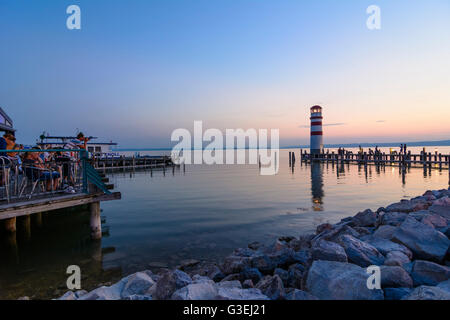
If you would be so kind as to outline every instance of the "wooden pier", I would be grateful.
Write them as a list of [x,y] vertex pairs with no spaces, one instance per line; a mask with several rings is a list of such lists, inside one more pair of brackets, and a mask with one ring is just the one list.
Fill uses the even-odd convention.
[[[449,170],[449,185],[450,183],[450,154],[444,154],[436,152],[432,153],[424,150],[419,154],[412,154],[411,151],[404,153],[398,153],[394,152],[390,153],[380,152],[355,152],[344,150],[340,152],[325,152],[314,154],[309,153],[305,150],[300,149],[299,155],[301,163],[306,162],[326,162],[352,164],[367,166],[367,165],[386,166],[396,166],[402,168],[422,168],[425,170],[437,169],[438,170]],[[294,166],[296,157],[295,152],[289,152],[289,165]]]
[[92,164],[99,172],[103,171],[119,169],[123,169],[125,170],[130,169],[163,168],[175,166],[170,156],[144,156],[142,157],[128,157],[98,158],[92,159]]

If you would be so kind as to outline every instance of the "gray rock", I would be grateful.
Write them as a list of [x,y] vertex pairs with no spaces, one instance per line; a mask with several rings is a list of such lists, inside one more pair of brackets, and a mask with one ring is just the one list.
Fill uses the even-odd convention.
[[388,240],[392,239],[394,232],[398,228],[390,225],[381,225],[383,226],[379,226],[377,230],[376,229],[372,236],[375,237],[379,238],[388,239]]
[[411,293],[413,289],[409,288],[384,288],[385,300],[400,300],[405,296]]
[[128,280],[130,276],[128,276],[123,278],[118,282],[110,286],[103,286],[93,290],[88,293],[81,296],[78,300],[121,300],[121,293]]
[[231,281],[237,280],[239,281],[244,280],[242,276],[242,274],[231,274],[227,276],[220,281],[220,282]]
[[310,250],[309,249],[307,250],[299,250],[299,251],[294,253],[293,258],[296,263],[300,263],[304,265],[305,265],[309,264],[312,257]]
[[413,265],[411,275],[414,281],[414,286],[427,285],[431,286],[435,286],[444,281],[450,279],[450,267],[440,265],[432,262],[420,260],[416,260]]
[[408,216],[406,213],[398,212],[387,212],[380,217],[380,224],[383,225],[399,226],[406,218]]
[[215,263],[203,261],[196,264],[183,267],[183,269],[181,269],[192,277],[197,274],[202,276],[206,276],[215,281],[219,281],[225,277],[225,276],[220,269],[216,263]]
[[216,299],[221,300],[270,300],[268,297],[261,293],[262,292],[258,289],[252,288],[247,289],[231,288],[219,288],[218,291],[218,295],[217,293]]
[[67,291],[64,295],[57,299],[58,300],[77,300],[77,298],[74,292],[72,291]]
[[448,292],[449,294],[450,292],[450,279],[445,281],[444,281],[438,284],[437,287],[443,290]]
[[129,276],[128,280],[123,289],[121,293],[121,297],[124,298],[133,295],[142,295],[146,293],[155,283],[152,278],[147,275],[147,274],[142,272],[138,272]]
[[267,276],[263,277],[256,285],[256,288],[261,290],[261,292],[272,300],[276,300],[283,299],[285,296],[285,292],[284,287],[282,281],[278,275],[272,276]]
[[316,241],[312,247],[312,260],[323,260],[334,261],[347,262],[347,255],[343,247],[336,243],[324,240]]
[[443,217],[448,220],[450,220],[450,200],[448,196],[445,196],[433,202],[433,204],[429,209],[431,212],[439,215]]
[[177,290],[172,294],[171,299],[174,300],[215,300],[218,294],[218,290],[214,282],[211,280],[208,282],[192,283],[184,287]]
[[383,289],[387,287],[391,288],[395,287],[412,288],[413,284],[413,280],[410,276],[402,267],[398,266],[380,266],[381,276],[381,285]]
[[432,260],[434,261],[441,262],[444,258],[450,245],[450,240],[443,234],[429,226],[419,222],[412,217],[408,217],[397,229],[394,233],[392,241],[402,244],[407,247],[412,251],[415,258],[420,259]]
[[410,259],[413,257],[412,252],[408,248],[401,244],[393,242],[389,240],[381,238],[375,237],[370,237],[365,241],[374,247],[382,254],[386,256],[389,252],[398,251],[402,252],[405,255]]
[[263,276],[260,271],[256,268],[245,268],[241,273],[242,278],[245,279],[250,279],[255,283],[257,283]]
[[246,268],[250,267],[250,263],[251,263],[250,257],[245,257],[241,256],[231,255],[226,258],[221,266],[221,269],[224,274],[227,275],[235,273],[239,273],[243,271]]
[[410,263],[410,260],[408,256],[406,256],[403,252],[397,251],[392,251],[387,253],[386,258],[384,265],[391,266],[403,266],[406,264]]
[[371,265],[382,265],[384,262],[384,258],[382,254],[373,246],[358,239],[352,236],[348,235],[344,235],[339,238],[338,242],[344,249],[347,255],[349,261],[363,267],[367,267]]
[[294,251],[298,251],[308,249],[311,247],[311,241],[314,237],[314,235],[310,234],[312,235],[303,235],[301,236],[297,239],[295,239],[289,242],[289,247],[293,249]]
[[296,288],[302,288],[303,281],[304,277],[305,268],[300,264],[294,264],[289,267],[288,272],[287,286],[289,287]]
[[447,219],[446,219],[440,215],[432,213],[429,214],[424,216],[423,216],[421,220],[419,221],[430,226],[434,228],[443,228],[447,227],[448,222]]
[[318,300],[318,298],[304,291],[296,289],[294,289],[294,290],[287,294],[286,296],[286,300]]
[[251,288],[255,287],[254,286],[254,284],[252,280],[248,279],[246,280],[242,283],[242,287],[246,289]]
[[273,275],[278,275],[282,281],[284,286],[288,286],[289,274],[289,272],[285,270],[280,268],[276,268]]
[[159,300],[164,300],[168,299],[172,296],[175,291],[188,285],[193,282],[189,275],[184,272],[179,270],[171,271],[168,270],[163,273],[161,277],[156,284],[155,289],[153,293],[153,297]]
[[311,243],[312,247],[317,241],[324,240],[333,242],[337,242],[337,240],[340,236],[345,235],[350,235],[356,238],[357,238],[361,235],[358,232],[351,227],[347,225],[337,225],[331,230],[327,230],[316,236],[312,239]]
[[354,226],[361,227],[370,227],[375,226],[376,223],[378,218],[378,213],[374,212],[369,209],[366,210],[362,212],[360,212],[355,216],[353,217],[352,222]]
[[237,280],[233,280],[235,281],[224,281],[217,283],[218,288],[236,288],[241,289],[242,287],[241,282]]
[[367,288],[367,281],[369,276],[364,269],[354,264],[331,261],[322,261],[314,261],[308,273],[306,286],[309,293],[320,299],[327,300],[384,300],[384,295],[382,290],[371,290]]
[[152,296],[150,295],[143,295],[133,294],[135,295],[131,295],[124,298],[124,300],[136,300],[141,301],[148,300],[152,300]]
[[450,300],[450,293],[438,287],[426,286],[421,286],[416,288],[411,292],[411,293],[403,297],[402,300]]
[[400,202],[389,205],[386,209],[387,212],[400,212],[409,213],[415,211],[423,210],[428,208],[428,204],[425,200],[418,199],[414,201],[413,200],[409,201],[410,200],[401,200]]

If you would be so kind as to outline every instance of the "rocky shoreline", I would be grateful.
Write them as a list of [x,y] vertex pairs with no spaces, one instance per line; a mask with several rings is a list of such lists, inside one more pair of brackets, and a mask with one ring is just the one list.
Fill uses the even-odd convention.
[[[68,291],[58,300],[164,300],[168,299],[185,300],[412,300],[450,300],[450,189],[428,191],[423,195],[410,200],[404,200],[379,209],[375,213],[369,209],[334,224],[323,224],[317,227],[316,233],[294,237],[281,237],[271,247],[252,242],[247,248],[237,249],[220,263],[189,261],[174,270],[163,269],[156,274],[148,270],[129,275],[113,285],[100,287],[90,292],[82,291]],[[367,282],[370,275],[366,269],[370,266],[379,266],[381,278],[381,289],[368,289]]]

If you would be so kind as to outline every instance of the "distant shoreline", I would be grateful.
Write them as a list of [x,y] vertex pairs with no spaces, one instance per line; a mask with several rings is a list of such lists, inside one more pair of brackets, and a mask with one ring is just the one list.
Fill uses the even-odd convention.
[[[408,142],[403,142],[381,143],[367,143],[335,144],[325,144],[323,148],[357,148],[360,146],[364,148],[373,147],[398,147],[402,144],[406,144],[408,148],[409,147],[437,147],[450,146],[450,140],[443,140],[439,141],[430,141]],[[121,148],[113,149],[113,151],[171,151],[173,148],[166,148],[160,147],[162,148]],[[290,149],[309,148],[309,145],[298,145],[296,146],[283,146],[278,149]],[[249,149],[248,147],[244,149]]]

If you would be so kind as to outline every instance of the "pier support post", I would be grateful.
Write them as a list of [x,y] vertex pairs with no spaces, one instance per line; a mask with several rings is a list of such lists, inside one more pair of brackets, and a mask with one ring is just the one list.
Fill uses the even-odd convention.
[[101,225],[100,208],[100,202],[94,202],[89,205],[90,209],[90,219],[91,237],[94,241],[95,240],[101,239],[102,235]]
[[30,215],[27,215],[19,217],[19,221],[20,227],[19,232],[23,235],[25,239],[30,239],[31,237],[31,217]]
[[4,230],[8,233],[15,233],[17,229],[16,222],[16,217],[12,217],[14,218],[5,219],[3,223],[4,225]]
[[42,226],[42,214],[43,213],[39,212],[35,214],[34,215],[34,219],[35,225],[39,228],[43,227]]

